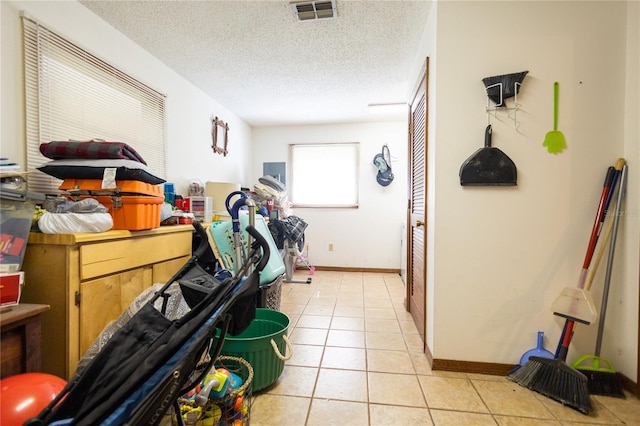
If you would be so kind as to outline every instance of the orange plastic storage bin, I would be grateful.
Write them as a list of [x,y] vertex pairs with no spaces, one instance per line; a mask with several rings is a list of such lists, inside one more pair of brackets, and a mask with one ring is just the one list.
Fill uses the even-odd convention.
[[107,208],[113,219],[114,224],[113,229],[120,230],[144,230],[160,227],[161,207],[164,201],[164,197],[140,196],[94,196],[96,200]]
[[94,198],[108,209],[113,219],[114,225],[112,229],[121,230],[143,230],[156,228],[160,226],[161,207],[164,200],[164,195],[162,187],[135,180],[116,180],[116,188],[102,188],[103,182],[99,179],[65,179],[59,188],[69,193],[68,197],[75,200],[89,197]]
[[87,194],[92,195],[101,195],[114,193],[131,194],[138,194],[159,197],[164,197],[163,189],[161,186],[149,184],[144,182],[132,180],[115,180],[116,188],[102,188],[102,180],[96,179],[65,179],[58,189],[81,195]]

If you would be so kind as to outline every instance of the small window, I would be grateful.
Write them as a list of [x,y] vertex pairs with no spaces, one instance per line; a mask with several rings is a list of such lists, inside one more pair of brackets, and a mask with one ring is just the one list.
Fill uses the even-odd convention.
[[325,144],[293,144],[289,146],[290,166],[290,200],[295,207],[328,207],[351,208],[358,207],[359,143],[329,143]]

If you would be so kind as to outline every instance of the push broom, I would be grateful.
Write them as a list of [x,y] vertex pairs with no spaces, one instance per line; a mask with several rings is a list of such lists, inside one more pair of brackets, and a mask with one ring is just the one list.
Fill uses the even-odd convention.
[[[604,217],[604,211],[614,174],[614,167],[608,169],[596,217],[580,277],[577,291],[565,289],[552,307],[555,314],[567,318],[567,323],[563,335],[563,339],[556,358],[531,357],[524,366],[511,373],[508,378],[521,385],[549,397],[586,414],[591,411],[591,406],[586,376],[566,363],[566,358],[576,320],[589,324],[597,317],[593,300],[589,292],[591,282],[586,283],[588,269],[595,250],[595,245],[602,230],[601,221]],[[559,309],[557,305],[563,305],[565,309]]]
[[622,171],[613,225],[613,229],[609,248],[608,259],[599,319],[595,350],[594,355],[585,355],[577,359],[572,366],[586,375],[588,380],[588,389],[591,394],[625,398],[625,395],[620,380],[610,362],[600,356],[606,313],[613,261],[622,200],[626,186],[626,182],[627,166],[625,165]]

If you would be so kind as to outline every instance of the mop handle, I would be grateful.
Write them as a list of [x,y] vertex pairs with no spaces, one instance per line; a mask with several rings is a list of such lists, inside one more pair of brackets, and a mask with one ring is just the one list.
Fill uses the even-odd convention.
[[567,320],[565,324],[565,329],[562,335],[562,341],[556,353],[555,358],[560,360],[565,361],[568,353],[568,349],[573,335],[573,330],[575,321],[571,320]]
[[589,267],[602,225],[606,209],[610,200],[608,197],[616,170],[613,166],[609,166],[607,172],[600,201],[598,207],[596,217],[593,226],[587,250],[583,264],[583,268],[585,271]]
[[601,233],[602,238],[600,238],[592,261],[589,269],[586,276],[586,283],[584,287],[584,291],[590,291],[601,260],[603,256],[606,247],[612,234],[613,225],[614,225],[615,218],[610,218],[612,219],[606,220],[605,225]]
[[601,304],[600,315],[597,334],[595,351],[594,355],[599,357],[601,349],[605,322],[609,291],[613,264],[617,234],[621,209],[621,206],[626,187],[626,182],[627,166],[626,163],[623,167],[621,175],[614,220],[613,227],[609,249],[607,265],[604,284],[603,296]]
[[626,164],[626,160],[623,158],[618,158],[615,165],[615,174],[614,174],[610,189],[605,206],[605,210],[604,214],[607,214],[608,209],[611,201],[614,195],[615,189],[621,176],[623,168]]
[[[583,266],[583,269],[589,267],[591,259],[587,260],[589,250],[591,250],[591,256],[593,256],[593,252],[600,236],[605,219],[619,178],[626,161],[624,158],[618,158],[614,167],[609,166],[605,180],[604,187],[607,187],[605,192],[604,188],[603,189],[604,204],[602,206],[602,197],[601,199],[597,214],[599,215],[593,229],[587,252]],[[606,196],[604,195],[606,191]]]

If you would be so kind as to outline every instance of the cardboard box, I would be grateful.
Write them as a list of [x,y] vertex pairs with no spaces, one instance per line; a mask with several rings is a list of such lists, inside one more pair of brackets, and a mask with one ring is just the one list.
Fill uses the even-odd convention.
[[24,274],[23,270],[18,272],[6,273],[0,273],[0,306],[10,306],[18,304],[20,299],[22,287],[24,284]]

